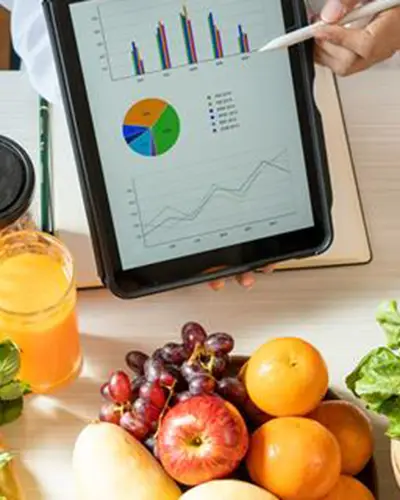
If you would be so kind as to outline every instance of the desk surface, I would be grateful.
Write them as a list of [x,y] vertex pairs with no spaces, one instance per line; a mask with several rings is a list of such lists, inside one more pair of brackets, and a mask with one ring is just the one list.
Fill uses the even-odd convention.
[[[400,284],[399,222],[398,218],[400,186],[400,70],[378,69],[371,72],[341,81],[341,87],[352,148],[374,252],[374,261],[369,266],[283,273],[263,277],[252,291],[245,292],[233,283],[222,292],[214,293],[204,286],[132,302],[120,302],[104,291],[83,292],[80,296],[80,320],[86,363],[82,376],[76,383],[53,398],[40,397],[29,400],[24,417],[4,430],[9,445],[21,452],[23,465],[19,470],[29,500],[72,500],[73,492],[70,464],[72,448],[77,434],[87,420],[97,415],[100,399],[97,391],[110,370],[123,366],[124,353],[133,348],[149,350],[178,335],[181,324],[188,320],[197,320],[214,330],[224,330],[235,334],[238,352],[249,353],[268,338],[284,335],[299,335],[313,342],[322,352],[330,366],[332,387],[344,391],[343,378],[367,351],[385,340],[374,321],[375,308],[382,299],[399,297]],[[378,465],[382,500],[393,500],[398,497],[389,463],[389,442],[384,436],[384,422],[374,419],[377,441],[376,457]]]

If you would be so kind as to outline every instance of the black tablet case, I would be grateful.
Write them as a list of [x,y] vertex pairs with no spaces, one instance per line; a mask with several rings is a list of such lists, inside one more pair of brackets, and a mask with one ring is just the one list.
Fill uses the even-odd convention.
[[[84,199],[87,216],[99,275],[104,284],[110,288],[107,278],[106,268],[111,268],[111,259],[104,250],[101,239],[101,235],[97,228],[97,221],[93,211],[94,204],[88,187],[89,183],[84,170],[81,142],[75,126],[76,117],[69,115],[68,111],[72,112],[70,93],[68,86],[65,65],[65,59],[69,55],[61,53],[61,46],[60,39],[63,35],[62,31],[63,27],[58,24],[57,5],[61,0],[42,0],[43,7],[55,58],[59,81],[64,101],[66,105],[68,122],[78,169],[78,173]],[[334,199],[330,177],[327,153],[323,136],[323,125],[321,115],[314,98],[313,102],[314,114],[319,143],[320,164],[324,167],[321,173],[323,178],[325,202],[331,212]],[[296,0],[281,0],[291,4],[293,9],[294,24],[290,29],[296,29],[308,23],[306,12],[303,3]],[[306,54],[307,71],[311,78],[310,85],[314,85],[315,79],[314,52],[314,42],[310,40],[303,43]],[[217,278],[211,273],[208,278],[212,279]],[[330,220],[330,226],[333,238],[333,228]],[[296,259],[297,255],[293,255],[288,257]]]

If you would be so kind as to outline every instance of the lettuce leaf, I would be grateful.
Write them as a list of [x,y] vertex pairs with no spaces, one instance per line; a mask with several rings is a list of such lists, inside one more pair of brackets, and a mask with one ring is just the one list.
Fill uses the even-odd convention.
[[400,357],[387,347],[380,347],[372,351],[361,360],[353,372],[346,377],[346,384],[348,388],[353,394],[364,402],[368,409],[381,415],[386,416],[389,420],[389,426],[386,434],[392,438],[400,438]]
[[387,344],[389,348],[396,350],[400,349],[400,313],[398,309],[398,305],[396,301],[392,299],[392,301],[382,303],[379,307],[376,315],[376,319],[378,323],[382,328],[386,335],[387,339]]

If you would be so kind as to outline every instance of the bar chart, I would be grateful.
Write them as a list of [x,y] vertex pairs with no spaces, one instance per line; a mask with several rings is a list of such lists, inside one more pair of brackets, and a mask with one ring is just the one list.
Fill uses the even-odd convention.
[[[221,0],[201,2],[189,0],[184,4],[177,1],[167,1],[158,8],[153,3],[137,12],[130,8],[130,0],[119,0],[111,13],[107,3],[98,7],[99,23],[112,80],[135,77],[158,72],[165,72],[184,67],[191,67],[235,57],[244,58],[248,57],[265,43],[265,21],[267,14],[264,0],[252,0],[243,3],[239,0]],[[122,10],[119,14],[116,6]]]

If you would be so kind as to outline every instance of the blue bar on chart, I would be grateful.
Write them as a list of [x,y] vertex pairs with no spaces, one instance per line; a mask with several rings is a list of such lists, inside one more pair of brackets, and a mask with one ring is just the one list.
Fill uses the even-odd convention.
[[157,29],[157,41],[160,57],[162,68],[164,70],[172,68],[167,37],[165,27],[163,23],[159,22]]
[[212,12],[210,12],[208,18],[209,27],[210,31],[211,38],[213,50],[213,54],[215,59],[219,59],[224,57],[222,39],[220,31],[216,25],[214,19]]
[[132,49],[132,52],[131,52],[135,75],[138,76],[143,75],[145,72],[143,59],[141,58],[139,50],[134,41],[131,45]]
[[187,9],[184,5],[183,9],[183,13],[180,14],[181,23],[182,27],[185,44],[187,56],[189,64],[195,64],[198,62],[197,53],[194,37],[193,29],[191,21],[189,18]]
[[241,53],[249,53],[250,51],[250,46],[248,37],[247,33],[244,32],[241,24],[238,25],[239,38],[238,36],[239,48]]

